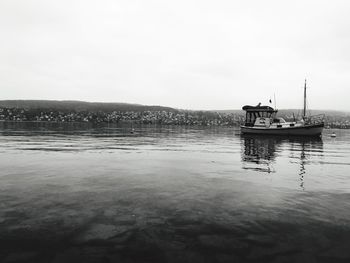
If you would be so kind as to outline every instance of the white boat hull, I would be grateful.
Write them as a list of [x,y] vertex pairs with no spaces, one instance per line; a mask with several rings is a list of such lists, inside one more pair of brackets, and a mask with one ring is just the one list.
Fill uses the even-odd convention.
[[307,125],[295,127],[270,128],[261,127],[257,127],[241,126],[241,133],[244,134],[253,134],[272,135],[286,135],[290,136],[294,135],[299,136],[320,136],[322,133],[322,129],[323,131],[324,124],[323,123],[321,124],[317,124]]

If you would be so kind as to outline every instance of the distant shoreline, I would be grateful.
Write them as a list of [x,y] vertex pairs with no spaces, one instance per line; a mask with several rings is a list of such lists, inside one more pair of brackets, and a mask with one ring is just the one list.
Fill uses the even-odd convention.
[[[123,104],[80,103],[70,101],[68,102],[57,102],[53,103],[46,101],[42,101],[38,104],[37,101],[32,101],[28,104],[23,103],[14,107],[1,105],[5,101],[0,101],[0,117],[0,121],[16,122],[49,123],[87,123],[96,124],[103,123],[138,124],[194,126],[238,126],[244,122],[245,116],[242,110],[232,111],[196,111],[180,110],[158,106],[150,106]],[[322,113],[326,115],[325,120],[325,126],[332,128],[350,129],[350,114],[333,111],[328,112],[318,111],[312,111],[312,115]],[[278,115],[287,120],[291,120],[296,118],[300,118],[300,111],[292,110],[279,110]],[[33,107],[40,104],[43,107]],[[86,108],[87,104],[91,106]]]
[[[4,123],[13,124],[31,124],[29,123],[36,124],[68,124],[66,125],[72,124],[70,125],[79,124],[85,124],[89,126],[104,125],[102,126],[115,125],[125,125],[129,124],[130,125],[151,126],[171,126],[176,127],[174,126],[183,127],[228,127],[226,128],[233,127],[239,127],[240,125],[241,124],[225,125],[192,125],[174,124],[170,124],[148,123],[148,124],[137,122],[139,121],[123,121],[116,123],[101,122],[97,123],[78,121],[67,122],[51,121],[18,121],[4,120],[0,120],[0,125],[1,123],[6,124]],[[343,127],[333,127],[327,126],[323,129],[334,129],[341,130],[350,129],[349,127],[341,128]]]

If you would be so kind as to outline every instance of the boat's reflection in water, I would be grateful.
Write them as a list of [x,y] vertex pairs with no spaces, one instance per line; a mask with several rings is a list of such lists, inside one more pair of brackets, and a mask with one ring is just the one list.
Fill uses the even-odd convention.
[[273,164],[275,160],[276,152],[276,148],[281,141],[276,140],[276,138],[270,136],[266,137],[267,136],[247,135],[242,135],[243,145],[242,157],[243,165],[243,169],[249,169],[269,173],[274,172]]
[[283,169],[282,166],[277,165],[278,159],[288,159],[288,163],[299,165],[299,169],[300,187],[304,189],[304,178],[307,168],[307,164],[311,163],[313,158],[319,160],[323,158],[323,142],[321,137],[298,137],[294,136],[292,137],[274,136],[252,135],[241,135],[242,145],[242,161],[243,169],[256,171],[266,173],[284,172],[276,169]]

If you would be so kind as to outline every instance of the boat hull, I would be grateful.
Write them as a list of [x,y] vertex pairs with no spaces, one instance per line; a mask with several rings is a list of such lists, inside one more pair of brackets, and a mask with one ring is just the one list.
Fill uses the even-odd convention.
[[319,124],[316,124],[300,126],[296,127],[276,128],[254,127],[245,126],[241,126],[241,133],[244,134],[252,134],[273,135],[281,135],[294,136],[292,135],[301,136],[320,136],[322,133],[324,125],[323,123]]

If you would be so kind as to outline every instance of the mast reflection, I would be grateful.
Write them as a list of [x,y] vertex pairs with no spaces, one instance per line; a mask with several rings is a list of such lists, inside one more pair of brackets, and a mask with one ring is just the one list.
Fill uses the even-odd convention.
[[293,140],[291,139],[289,140],[290,144],[289,154],[290,162],[295,164],[299,164],[299,173],[300,187],[305,191],[305,185],[306,166],[313,162],[312,158],[317,157],[317,159],[323,156],[323,140],[319,137],[314,138],[297,138]]

